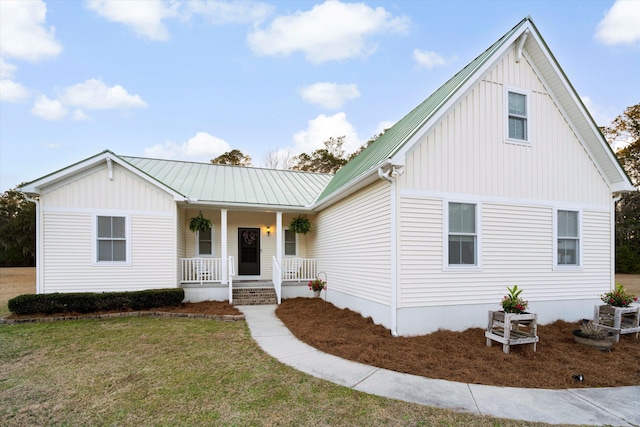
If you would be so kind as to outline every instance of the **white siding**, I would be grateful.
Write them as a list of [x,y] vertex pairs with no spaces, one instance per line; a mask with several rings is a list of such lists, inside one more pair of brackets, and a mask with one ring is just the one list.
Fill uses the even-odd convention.
[[131,225],[131,244],[130,265],[113,265],[95,263],[92,258],[95,243],[92,238],[93,214],[84,212],[55,212],[45,212],[44,217],[46,235],[44,241],[44,292],[89,292],[120,291],[176,287],[176,265],[174,237],[175,221],[172,216],[150,216],[134,213],[130,215]]
[[370,301],[386,304],[390,304],[391,257],[390,184],[385,181],[379,181],[321,212],[317,217],[310,256],[318,258],[320,269],[327,274],[329,293],[333,290]]
[[565,301],[588,300],[598,296],[608,285],[611,273],[610,242],[609,236],[610,224],[609,212],[604,211],[582,210],[582,226],[583,264],[581,268],[569,269],[554,269],[553,234],[553,206],[516,205],[482,202],[482,215],[480,221],[482,267],[480,271],[453,271],[444,269],[443,247],[446,236],[443,227],[444,200],[414,197],[401,197],[402,218],[400,223],[401,285],[400,307],[441,306],[472,304],[495,304],[496,309],[507,287],[516,284],[525,291],[523,296],[530,301],[533,312],[537,301]]
[[[43,210],[44,240],[42,269],[43,277],[43,293],[57,292],[116,291],[175,287],[177,282],[176,207],[173,197],[123,168],[114,165],[113,180],[109,180],[105,165],[79,175],[73,176],[52,188],[44,190],[41,198]],[[126,216],[130,222],[128,265],[119,264],[96,263],[94,233],[95,215]]]
[[[451,112],[431,129],[407,156],[407,170],[400,180],[401,187],[409,189],[454,193],[479,194],[498,197],[516,197],[520,199],[545,200],[609,205],[610,189],[535,72],[525,59],[516,65],[511,54],[499,61],[495,68],[454,107]],[[529,118],[530,128],[530,145],[505,143],[505,86],[530,91]]]

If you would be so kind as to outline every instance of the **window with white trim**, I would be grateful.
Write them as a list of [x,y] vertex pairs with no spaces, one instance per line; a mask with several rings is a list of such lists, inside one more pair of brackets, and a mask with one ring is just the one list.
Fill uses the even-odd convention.
[[448,206],[448,263],[450,266],[463,265],[477,265],[477,243],[478,237],[476,223],[476,205],[464,203],[449,203]]
[[297,234],[293,230],[285,229],[284,232],[284,256],[297,256]]
[[557,265],[580,266],[580,249],[579,216],[579,212],[575,211],[561,210],[557,210]]
[[518,141],[526,142],[529,140],[528,131],[528,97],[526,93],[509,90],[507,92],[508,102],[508,139]]
[[197,233],[197,244],[196,253],[200,256],[210,256],[214,255],[214,242],[213,235],[214,237],[213,226],[207,230],[199,230]]
[[127,262],[127,236],[126,217],[122,216],[97,216],[97,227],[96,258],[98,262]]

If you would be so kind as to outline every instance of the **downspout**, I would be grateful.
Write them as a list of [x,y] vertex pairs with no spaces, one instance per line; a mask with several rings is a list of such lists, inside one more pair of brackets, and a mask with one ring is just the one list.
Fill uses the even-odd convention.
[[619,193],[612,198],[611,220],[611,270],[610,289],[615,289],[615,270],[616,264],[615,241],[615,220],[616,204],[623,196]]
[[391,295],[390,303],[391,325],[390,329],[392,336],[398,337],[397,328],[397,247],[397,211],[396,188],[396,181],[394,178],[398,176],[394,166],[391,165],[385,172],[381,166],[378,170],[378,174],[380,178],[391,182],[390,198],[391,246]]
[[42,286],[42,265],[43,257],[42,259],[43,248],[42,239],[43,237],[41,229],[41,226],[43,222],[41,216],[41,208],[39,199],[30,197],[25,194],[25,199],[30,202],[34,202],[36,209],[36,251],[35,255],[36,271],[36,294],[40,294],[43,293]]

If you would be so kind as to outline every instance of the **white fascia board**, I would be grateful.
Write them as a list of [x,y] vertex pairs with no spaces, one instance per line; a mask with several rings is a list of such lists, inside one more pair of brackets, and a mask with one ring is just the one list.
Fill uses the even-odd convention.
[[378,172],[379,167],[389,164],[387,159],[385,161],[377,165],[361,175],[357,177],[342,187],[339,191],[335,192],[330,196],[322,201],[321,203],[317,203],[317,199],[310,206],[311,210],[315,211],[319,211],[349,196],[359,190],[369,185],[379,179]]
[[308,206],[273,205],[258,204],[236,203],[209,201],[191,200],[185,200],[178,205],[188,207],[192,207],[195,209],[205,209],[210,208],[223,209],[227,209],[235,211],[249,211],[272,212],[280,211],[281,212],[305,212],[314,213],[314,210]]

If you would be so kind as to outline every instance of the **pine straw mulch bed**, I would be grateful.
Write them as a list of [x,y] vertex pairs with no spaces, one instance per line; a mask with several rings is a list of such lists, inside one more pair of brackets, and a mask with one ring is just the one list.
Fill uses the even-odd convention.
[[[615,343],[612,351],[607,353],[574,343],[572,331],[579,328],[579,324],[560,321],[538,327],[539,342],[535,353],[532,345],[511,346],[510,355],[503,354],[502,345],[494,342],[491,347],[487,347],[483,328],[474,328],[462,332],[440,331],[427,335],[412,337],[392,337],[389,330],[348,309],[340,309],[318,298],[296,298],[284,300],[275,313],[298,339],[324,352],[354,361],[386,369],[427,377],[468,383],[514,387],[560,389],[579,387],[604,387],[640,385],[640,339],[636,339],[635,334],[622,335],[619,343]],[[578,382],[572,378],[579,373],[584,376],[584,382]]]

